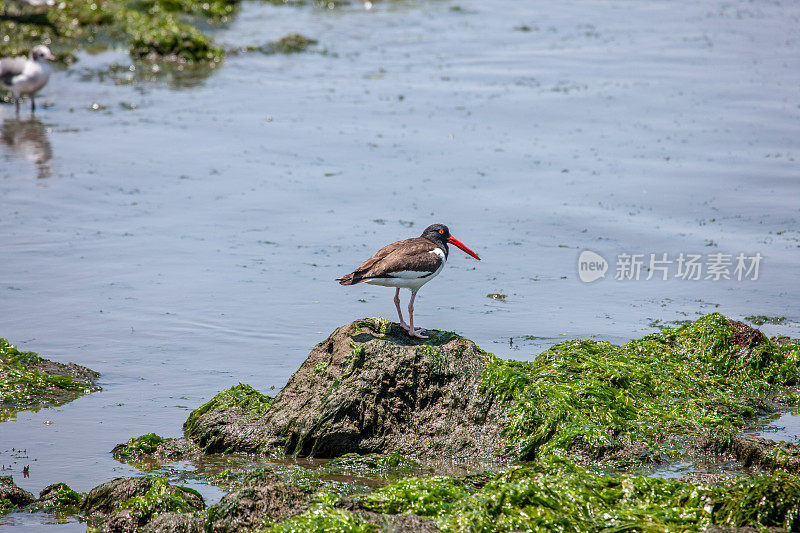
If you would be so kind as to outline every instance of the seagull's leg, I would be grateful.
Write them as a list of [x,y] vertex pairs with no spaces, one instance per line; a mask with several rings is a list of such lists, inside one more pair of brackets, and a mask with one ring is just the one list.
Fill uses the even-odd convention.
[[416,337],[424,339],[428,339],[428,336],[422,335],[423,329],[416,330],[414,329],[413,320],[414,302],[416,294],[418,289],[411,291],[411,297],[408,308],[409,313],[410,317],[410,324],[408,332],[411,337]]
[[36,108],[35,103],[35,99],[33,94],[31,94],[31,112],[34,113]]
[[19,115],[20,110],[20,106],[19,97],[15,97],[16,114]]
[[409,331],[409,327],[404,321],[401,310],[400,305],[400,297],[399,299],[400,288],[398,287],[395,294],[394,298],[394,302],[397,310],[400,322],[400,326],[407,331]]

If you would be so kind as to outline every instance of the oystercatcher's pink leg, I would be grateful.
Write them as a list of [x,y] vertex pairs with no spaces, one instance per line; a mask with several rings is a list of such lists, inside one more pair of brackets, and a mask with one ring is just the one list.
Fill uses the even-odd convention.
[[409,331],[409,327],[404,321],[401,310],[400,305],[400,299],[399,294],[401,289],[398,287],[395,294],[394,301],[398,314],[400,322],[400,326],[407,331]]
[[410,325],[408,331],[410,336],[425,339],[430,338],[427,336],[420,333],[426,330],[423,329],[415,330],[413,324],[413,318],[414,302],[417,290],[411,290],[411,297],[408,308],[410,317]]

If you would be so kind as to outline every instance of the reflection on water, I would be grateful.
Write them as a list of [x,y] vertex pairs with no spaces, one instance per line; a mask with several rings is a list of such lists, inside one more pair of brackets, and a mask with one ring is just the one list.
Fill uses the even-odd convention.
[[215,64],[181,64],[159,63],[144,61],[134,61],[122,63],[116,62],[101,68],[84,68],[74,71],[79,76],[81,81],[94,81],[105,82],[110,81],[117,85],[134,85],[144,82],[150,83],[157,82],[164,83],[173,89],[186,89],[200,87],[217,69]]
[[51,162],[53,155],[52,147],[48,138],[46,126],[40,121],[32,117],[25,120],[14,118],[8,118],[4,120],[0,132],[0,140],[10,153],[30,161],[38,168],[38,178],[48,178],[51,174]]

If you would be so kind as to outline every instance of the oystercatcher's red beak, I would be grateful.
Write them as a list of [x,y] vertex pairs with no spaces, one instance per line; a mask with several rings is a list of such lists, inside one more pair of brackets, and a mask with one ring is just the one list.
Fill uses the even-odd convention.
[[465,245],[453,237],[451,236],[447,238],[447,242],[456,246],[462,250],[469,255],[475,258],[475,259],[480,260],[480,257],[474,252]]

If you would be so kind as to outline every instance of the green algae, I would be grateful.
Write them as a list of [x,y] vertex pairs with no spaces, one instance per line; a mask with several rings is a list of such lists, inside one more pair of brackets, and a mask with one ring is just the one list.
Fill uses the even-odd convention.
[[133,437],[124,444],[116,446],[113,451],[113,455],[117,459],[135,458],[144,455],[149,455],[155,452],[158,447],[165,439],[154,433],[150,433],[137,437]]
[[753,324],[760,326],[766,324],[780,325],[786,322],[786,317],[772,317],[764,315],[751,315],[753,316],[748,316],[744,319]]
[[193,17],[214,23],[225,22],[238,8],[238,0],[213,0],[209,1],[179,0],[144,0],[138,1],[116,0],[63,0],[58,7],[43,10],[18,4],[15,10],[9,10],[1,17],[5,38],[0,41],[0,56],[26,55],[32,46],[43,43],[51,47],[60,61],[74,62],[73,49],[92,46],[112,47],[126,42],[133,57],[163,59],[184,62],[220,62],[224,53],[222,49],[214,45],[211,37],[204,34],[195,26],[186,22],[186,17]]
[[363,496],[360,501],[363,506],[372,511],[391,514],[410,513],[426,516],[439,516],[445,514],[458,502],[466,497],[468,493],[463,482],[454,478],[443,476],[434,476],[427,478],[411,478],[398,481],[367,495]]
[[214,396],[211,400],[190,413],[188,418],[184,425],[185,431],[191,431],[196,427],[199,419],[202,415],[212,410],[231,408],[235,408],[246,411],[249,417],[255,419],[264,415],[270,407],[272,400],[270,397],[262,394],[246,384],[239,383],[239,384],[223,391]]
[[466,483],[464,479],[441,477],[401,480],[360,498],[360,503],[366,509],[389,514],[414,514],[432,518],[442,531],[471,531],[500,532],[521,530],[575,532],[649,531],[700,532],[710,525],[739,526],[750,524],[758,528],[781,527],[789,531],[797,531],[800,497],[797,478],[782,473],[772,476],[738,478],[717,487],[697,485],[681,480],[629,475],[612,476],[596,474],[562,459],[550,458],[526,467],[513,467],[476,486]]
[[121,504],[114,512],[130,509],[135,516],[145,523],[157,514],[165,512],[194,513],[204,510],[205,506],[202,496],[196,491],[187,487],[170,485],[167,479],[159,477],[154,479],[153,485],[144,495],[132,497]]
[[55,491],[55,495],[51,499],[56,505],[63,506],[78,507],[82,501],[83,497],[82,494],[72,489],[65,483],[61,482],[51,487],[51,491]]
[[0,499],[0,516],[7,514],[15,510],[16,506],[10,500],[6,499]]
[[[49,361],[32,352],[21,352],[5,339],[0,339],[0,422],[7,420],[15,415],[16,411],[59,405],[70,401],[84,394],[99,390],[101,388],[90,383],[97,374],[87,369],[80,370],[90,382],[85,383],[66,373],[71,369],[66,365]],[[59,375],[56,371],[65,373]]]
[[266,530],[270,533],[331,533],[335,532],[348,533],[377,533],[380,528],[367,522],[362,518],[354,513],[343,509],[337,509],[330,505],[318,505],[303,513],[278,523]]
[[714,512],[715,523],[733,526],[743,526],[749,524],[757,524],[763,527],[779,527],[789,531],[800,531],[800,479],[783,473],[777,473],[776,475],[750,479],[735,480],[729,490],[730,492],[724,500],[717,502]]
[[539,355],[533,363],[506,361],[489,354],[481,388],[494,393],[509,406],[509,424],[504,432],[508,444],[507,455],[523,459],[533,459],[542,455],[567,453],[586,461],[610,461],[621,467],[670,459],[686,446],[685,439],[714,431],[718,434],[734,432],[755,420],[756,415],[774,408],[774,402],[797,405],[798,397],[793,387],[799,382],[800,347],[792,344],[775,344],[756,330],[715,313],[704,317],[691,324],[653,334],[621,346],[605,342],[577,340],[560,343]]

